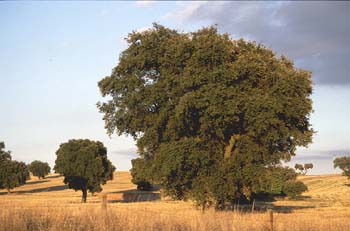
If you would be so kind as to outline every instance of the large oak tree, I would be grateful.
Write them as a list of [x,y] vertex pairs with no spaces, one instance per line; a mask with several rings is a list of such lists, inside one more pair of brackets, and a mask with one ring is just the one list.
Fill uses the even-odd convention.
[[233,203],[241,197],[249,198],[261,189],[261,183],[268,174],[268,169],[290,159],[295,153],[296,147],[305,146],[311,142],[313,132],[310,126],[309,117],[312,110],[312,102],[310,98],[312,91],[312,84],[310,72],[295,68],[292,61],[283,56],[277,57],[274,52],[258,43],[231,39],[228,34],[220,34],[215,27],[204,28],[192,33],[183,33],[155,24],[153,28],[147,31],[130,33],[127,38],[128,48],[121,53],[119,62],[110,75],[101,80],[98,85],[103,96],[108,97],[107,101],[98,103],[98,107],[104,115],[105,126],[108,133],[129,134],[137,141],[138,151],[142,160],[135,168],[146,169],[139,166],[141,162],[150,169],[146,174],[151,182],[161,184],[168,195],[178,199],[192,198],[204,206],[214,203],[219,209]]

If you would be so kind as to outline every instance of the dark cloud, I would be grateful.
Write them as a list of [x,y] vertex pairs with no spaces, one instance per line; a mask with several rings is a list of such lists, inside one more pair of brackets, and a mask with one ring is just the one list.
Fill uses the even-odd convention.
[[298,67],[313,71],[313,77],[316,83],[332,85],[337,85],[350,84],[350,67],[349,63],[350,57],[350,2],[215,2],[207,2],[202,4],[194,3],[195,7],[188,7],[182,10],[173,13],[172,16],[187,21],[200,21],[212,24],[218,24],[219,29],[223,32],[228,32],[234,37],[242,37],[256,41],[264,44],[271,48],[279,54],[284,54],[294,60],[295,60]]

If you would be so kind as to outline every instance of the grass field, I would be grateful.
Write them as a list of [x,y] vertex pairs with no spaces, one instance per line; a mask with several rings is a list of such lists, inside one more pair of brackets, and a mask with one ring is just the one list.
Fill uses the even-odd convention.
[[81,192],[76,192],[67,188],[63,183],[63,178],[56,175],[51,175],[45,179],[38,180],[34,176],[26,185],[13,189],[9,196],[5,190],[0,190],[0,230],[8,231],[13,230],[155,230],[269,230],[317,230],[350,230],[350,181],[345,177],[338,175],[300,176],[300,179],[308,186],[309,191],[303,194],[303,198],[299,200],[291,200],[283,199],[270,203],[258,203],[257,208],[267,208],[273,210],[273,228],[270,222],[270,212],[263,210],[250,213],[238,211],[217,212],[211,209],[203,213],[195,208],[191,202],[160,200],[127,203],[116,200],[122,192],[138,192],[130,180],[130,174],[126,172],[116,172],[114,180],[103,186],[103,193],[107,193],[109,201],[105,210],[101,205],[102,194],[89,195],[87,204],[81,204]]

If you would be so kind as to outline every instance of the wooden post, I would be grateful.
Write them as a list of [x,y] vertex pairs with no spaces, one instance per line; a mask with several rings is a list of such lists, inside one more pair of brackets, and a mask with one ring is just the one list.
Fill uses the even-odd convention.
[[107,209],[107,194],[103,194],[102,199],[102,205],[101,203],[102,209]]
[[270,230],[273,231],[274,231],[273,220],[273,211],[271,210],[269,211],[270,217]]
[[251,210],[252,214],[254,212],[255,204],[255,198],[253,201],[252,208],[252,212]]

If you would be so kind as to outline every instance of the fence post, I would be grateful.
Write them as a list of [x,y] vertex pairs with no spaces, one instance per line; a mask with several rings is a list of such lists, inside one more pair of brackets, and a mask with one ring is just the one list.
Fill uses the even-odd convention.
[[255,198],[253,201],[252,208],[252,212],[251,210],[252,214],[254,212],[255,204]]
[[102,205],[101,203],[102,209],[107,209],[107,194],[103,194],[102,199]]
[[274,231],[273,218],[273,210],[271,210],[269,211],[270,219],[270,230],[273,231]]

